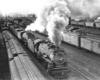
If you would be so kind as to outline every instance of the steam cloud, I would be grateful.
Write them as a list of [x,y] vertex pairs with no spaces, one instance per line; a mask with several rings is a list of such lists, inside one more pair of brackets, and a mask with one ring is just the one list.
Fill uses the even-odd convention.
[[[55,45],[59,47],[61,43],[63,35],[62,34],[63,31],[67,25],[68,25],[69,21],[68,17],[70,16],[70,12],[68,8],[67,7],[67,3],[63,0],[57,0],[53,1],[44,7],[43,12],[41,12],[40,17],[39,15],[36,21],[36,22],[27,27],[26,30],[31,27],[31,29],[33,25],[34,26],[41,27],[36,29],[39,29],[39,31],[43,31],[46,27],[46,31],[47,30],[50,41]],[[37,28],[33,28],[34,30]]]
[[[69,21],[68,17],[71,16],[73,18],[77,18],[81,19],[97,17],[99,16],[100,8],[99,3],[100,5],[100,0],[55,0],[53,1],[47,5],[46,4],[44,8],[43,6],[44,10],[43,8],[42,10],[38,16],[37,20],[36,20],[35,24],[30,24],[32,25],[28,26],[26,30],[28,30],[28,28],[31,28],[31,30],[36,30],[36,29],[40,31],[43,31],[46,27],[47,33],[48,31],[49,38],[53,44],[54,43],[56,46],[60,46],[62,39],[63,35],[63,31],[66,26],[67,26]],[[36,28],[34,27],[35,25],[36,27]],[[32,28],[33,27],[35,28]]]
[[63,34],[63,31],[67,25],[68,25],[69,21],[68,17],[70,16],[70,12],[68,8],[67,9],[67,4],[64,0],[60,1],[62,0],[57,0],[53,2],[52,2],[49,6],[45,12],[45,17],[47,21],[46,29],[48,33],[49,37],[49,39],[50,39],[52,43],[55,43],[53,44],[59,47],[61,43],[63,37],[62,32]]
[[66,1],[68,4],[68,8],[70,9],[71,13],[71,17],[74,18],[78,18],[82,19],[89,18],[95,18],[100,17],[100,0],[66,0]]
[[34,24],[33,22],[31,25],[27,26],[26,30],[38,30],[42,32],[45,28],[48,32],[49,36],[49,38],[53,44],[54,43],[56,46],[60,46],[63,35],[63,31],[66,26],[67,26],[69,21],[68,17],[71,16],[71,18],[78,18],[82,19],[87,18],[92,18],[99,17],[100,15],[100,0],[2,0],[0,3],[0,17],[9,15],[18,14],[26,15],[32,13],[36,14],[37,18]]

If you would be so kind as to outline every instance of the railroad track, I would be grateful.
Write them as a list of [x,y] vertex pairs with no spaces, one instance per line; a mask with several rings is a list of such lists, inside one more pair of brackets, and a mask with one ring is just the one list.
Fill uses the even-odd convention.
[[[81,50],[78,48],[72,46],[68,44],[66,45],[67,44],[62,44],[61,47],[62,48],[66,50],[68,57],[67,55],[68,58],[67,59],[69,63],[69,68],[71,68],[71,72],[69,80],[100,80],[100,61],[99,63],[100,59],[100,55],[96,55],[94,54],[81,49]],[[38,37],[45,38],[47,37],[43,35],[38,33],[36,33],[34,34]]]
[[31,58],[33,57],[30,57],[25,49],[25,48],[22,47],[22,46],[16,38],[17,37],[15,37],[8,31],[3,31],[3,35],[6,46],[7,51],[9,60],[10,69],[11,75],[11,79],[14,80],[55,80],[52,78],[48,79],[43,75],[42,74],[39,69],[38,69],[36,64],[32,61],[35,61]]

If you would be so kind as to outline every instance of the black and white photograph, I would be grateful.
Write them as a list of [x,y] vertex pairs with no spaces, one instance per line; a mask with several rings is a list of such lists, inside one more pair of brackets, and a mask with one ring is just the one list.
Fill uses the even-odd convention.
[[100,0],[0,0],[0,80],[100,80]]

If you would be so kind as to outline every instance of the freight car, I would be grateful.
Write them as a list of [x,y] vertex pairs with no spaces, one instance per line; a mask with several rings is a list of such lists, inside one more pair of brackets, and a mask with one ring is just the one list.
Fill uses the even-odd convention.
[[81,27],[85,27],[98,28],[96,29],[100,28],[100,21],[99,20],[91,21],[79,21],[71,20],[69,25]]
[[72,29],[68,32],[67,30],[64,34],[64,40],[63,41],[78,47],[81,48],[83,48],[87,50],[95,53],[100,54],[100,35],[95,34],[86,32],[82,32],[81,30],[77,28],[78,29]]
[[[93,53],[100,54],[100,34],[94,33],[96,32],[92,33],[94,32],[89,32],[89,30],[85,31],[83,30],[87,30],[85,29],[81,30],[83,29],[80,27],[70,26],[72,27],[66,28],[68,29],[64,31],[63,40],[63,41],[72,45],[76,46],[81,49],[86,49],[88,51],[95,52]],[[94,24],[92,23],[87,23],[88,26],[92,26]],[[43,33],[43,34],[47,35],[44,33]]]
[[[27,47],[32,51],[37,58],[38,59],[42,62],[43,62],[43,64],[45,67],[47,71],[48,72],[50,73],[57,78],[63,78],[67,77],[67,75],[69,71],[68,67],[68,63],[66,59],[67,56],[66,55],[65,51],[59,48],[52,44],[49,40],[45,40],[43,39],[37,38],[30,32],[21,31],[19,27],[19,31],[17,27],[17,31],[16,29],[12,29],[15,30],[12,32],[17,32],[12,34],[15,34],[15,36],[20,39],[22,41],[26,43]],[[16,35],[17,34],[18,35],[20,35],[20,38],[17,36]]]

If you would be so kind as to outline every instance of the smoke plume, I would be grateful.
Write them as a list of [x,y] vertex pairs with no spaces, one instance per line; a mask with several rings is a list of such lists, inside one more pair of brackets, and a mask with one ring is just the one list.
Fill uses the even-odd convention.
[[71,13],[71,17],[74,18],[84,19],[87,18],[95,18],[100,16],[100,0],[66,0],[66,1],[68,4],[68,8],[70,9]]
[[48,33],[49,37],[49,38],[53,44],[54,43],[56,46],[60,46],[63,35],[63,31],[68,24],[69,22],[69,16],[71,16],[71,18],[77,18],[81,19],[90,18],[99,17],[100,15],[100,0],[2,0],[0,3],[0,11],[2,15],[0,17],[4,16],[20,14],[25,15],[33,13],[36,14],[37,18],[35,22],[27,26],[26,30],[38,30],[42,32],[46,29]]
[[49,37],[49,39],[50,39],[52,43],[55,43],[53,44],[59,47],[61,43],[63,37],[62,33],[65,28],[68,24],[69,23],[69,19],[68,19],[70,15],[70,12],[68,8],[67,7],[67,3],[63,0],[56,0],[50,4],[45,12],[45,17],[47,21],[46,29],[48,33]]
[[100,0],[53,0],[55,1],[48,0],[51,1],[51,2],[44,4],[44,6],[42,6],[40,11],[38,15],[36,16],[38,17],[35,23],[32,24],[27,27],[26,30],[30,29],[33,30],[38,30],[42,32],[46,27],[47,33],[48,31],[49,38],[53,44],[54,43],[56,46],[60,46],[63,35],[62,34],[64,29],[68,24],[69,20],[68,17],[71,16],[71,18],[75,18],[73,19],[77,18],[82,19],[88,18],[92,18],[100,16]]
[[[43,31],[46,27],[46,31],[47,30],[50,41],[55,45],[59,47],[61,43],[63,35],[62,34],[63,31],[68,24],[69,23],[69,19],[68,19],[70,15],[70,11],[67,7],[67,3],[63,0],[55,0],[51,2],[47,5],[45,5],[45,7],[41,10],[43,10],[39,16],[38,14],[38,17],[35,23],[32,24],[27,27],[26,30],[28,30],[30,28],[36,30],[37,29],[38,30],[39,28],[39,31]],[[35,27],[36,25],[36,29]]]

